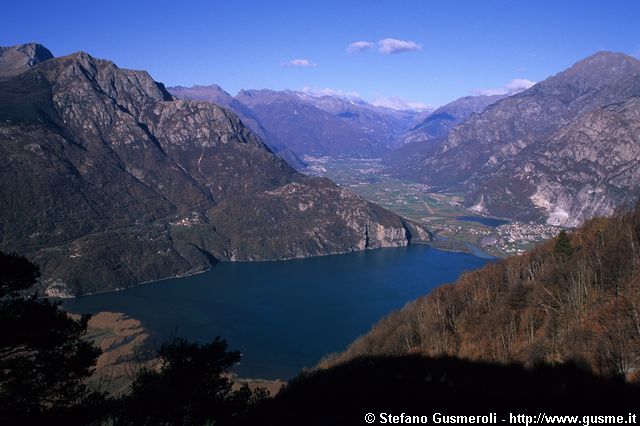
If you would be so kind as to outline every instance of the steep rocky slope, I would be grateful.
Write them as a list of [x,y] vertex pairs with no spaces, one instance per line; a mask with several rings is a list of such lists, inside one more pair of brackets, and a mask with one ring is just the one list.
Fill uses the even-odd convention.
[[44,285],[49,294],[77,294],[118,288],[146,281],[203,270],[219,260],[280,259],[325,254],[408,243],[412,240],[429,240],[430,233],[322,179],[309,178],[299,174],[270,151],[232,112],[207,102],[175,100],[160,83],[155,82],[146,72],[120,69],[111,62],[94,58],[83,52],[23,67],[23,72],[0,78],[0,219],[0,250],[21,252],[42,267]]
[[[525,91],[497,102],[453,130],[437,148],[425,147],[423,151],[413,152],[395,168],[399,174],[428,183],[436,187],[462,190],[467,193],[466,204],[479,212],[528,220],[541,220],[560,225],[574,225],[595,214],[609,214],[614,206],[638,195],[637,180],[618,180],[610,174],[625,169],[625,177],[638,172],[628,160],[635,152],[634,144],[638,141],[637,128],[631,119],[638,104],[630,98],[640,95],[640,61],[620,53],[600,52],[577,63],[570,68],[537,84]],[[581,152],[587,145],[601,150],[621,154],[595,157],[590,166],[584,164]],[[561,153],[565,161],[560,169],[549,166],[539,155],[549,158]],[[586,195],[591,191],[598,194],[595,198]],[[628,198],[619,194],[626,191],[631,194]],[[599,123],[597,131],[593,127],[593,120]],[[618,112],[627,118],[614,118]],[[614,184],[602,183],[613,180]]]
[[[480,182],[472,195],[474,199],[480,198],[490,200],[493,211],[502,215],[517,214],[521,217],[531,217],[532,205],[548,223],[554,225],[577,226],[585,219],[600,215],[612,215],[618,206],[631,205],[640,197],[640,97],[634,96],[621,101],[586,113],[556,132],[546,141],[526,149],[515,158],[505,160],[496,168],[489,182]],[[523,192],[518,197],[518,189]]]
[[210,102],[233,111],[242,120],[243,124],[253,131],[274,153],[285,160],[290,165],[299,170],[304,169],[307,164],[272,133],[266,130],[252,111],[246,106],[241,103],[217,85],[213,84],[208,86],[194,86],[189,88],[180,86],[172,87],[168,87],[168,91],[178,99],[205,101]]

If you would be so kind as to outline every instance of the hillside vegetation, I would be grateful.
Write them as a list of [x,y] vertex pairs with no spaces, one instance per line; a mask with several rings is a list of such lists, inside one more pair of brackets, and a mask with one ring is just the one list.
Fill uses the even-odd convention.
[[322,361],[321,366],[329,366],[363,355],[420,353],[432,356],[448,355],[467,359],[506,363],[520,363],[529,366],[545,363],[576,362],[604,376],[623,375],[634,382],[639,379],[640,349],[640,204],[632,211],[620,212],[610,218],[593,219],[571,233],[561,232],[558,237],[526,254],[489,264],[480,270],[464,274],[456,283],[443,286],[384,318],[367,334],[355,341],[344,353],[333,355]]

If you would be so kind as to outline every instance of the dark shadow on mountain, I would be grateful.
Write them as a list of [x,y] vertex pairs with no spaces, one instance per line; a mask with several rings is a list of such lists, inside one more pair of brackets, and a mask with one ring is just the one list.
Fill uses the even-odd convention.
[[452,358],[428,358],[417,355],[400,357],[362,357],[329,369],[304,373],[292,381],[273,399],[267,400],[239,423],[245,425],[365,425],[365,413],[374,413],[377,417],[376,424],[380,423],[380,414],[385,413],[427,416],[432,424],[432,415],[437,412],[455,415],[485,415],[496,412],[498,416],[498,423],[509,421],[509,413],[537,415],[541,412],[566,415],[606,414],[627,415],[630,409],[637,409],[640,398],[640,387],[626,384],[623,380],[599,378],[575,365],[542,366],[526,369],[519,365],[502,365],[468,361]]

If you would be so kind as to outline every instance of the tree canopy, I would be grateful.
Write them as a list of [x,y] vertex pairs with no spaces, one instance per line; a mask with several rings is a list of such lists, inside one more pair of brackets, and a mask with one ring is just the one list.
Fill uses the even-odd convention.
[[236,351],[228,351],[226,342],[218,338],[207,344],[193,343],[179,338],[161,347],[157,355],[157,365],[139,370],[133,378],[129,393],[116,400],[86,385],[86,380],[93,372],[101,350],[85,339],[89,315],[83,315],[78,321],[59,308],[61,303],[38,298],[36,293],[26,293],[36,284],[40,269],[23,257],[0,252],[0,418],[3,425],[26,424],[98,424],[108,420],[112,424],[135,425],[187,425],[224,424],[244,413],[252,404],[266,396],[262,390],[252,392],[247,386],[233,390],[229,372],[242,356]]
[[224,424],[245,411],[253,400],[260,398],[261,392],[254,394],[246,387],[233,391],[229,373],[230,369],[240,360],[241,354],[236,351],[228,351],[226,342],[217,338],[213,342],[205,344],[196,343],[177,338],[173,342],[163,345],[158,352],[159,363],[157,367],[146,368],[139,372],[132,385],[130,393],[124,398],[122,418],[126,424],[145,425],[183,425]]
[[554,251],[557,253],[567,257],[571,255],[574,251],[574,248],[572,246],[571,241],[566,231],[562,229],[556,238],[555,242]]
[[3,424],[23,424],[33,422],[63,422],[67,424],[87,424],[98,420],[105,400],[101,393],[87,388],[84,381],[93,371],[100,350],[83,339],[89,317],[84,315],[80,320],[74,320],[59,308],[60,303],[37,298],[36,294],[24,297],[23,293],[34,285],[39,275],[39,268],[22,257],[0,252],[0,407]]

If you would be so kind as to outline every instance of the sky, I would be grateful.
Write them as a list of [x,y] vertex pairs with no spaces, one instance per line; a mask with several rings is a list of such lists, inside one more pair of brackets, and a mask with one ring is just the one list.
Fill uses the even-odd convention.
[[305,90],[311,93],[337,93],[388,106],[438,106],[462,96],[513,90],[547,78],[599,50],[617,50],[640,58],[640,0],[472,1],[311,1],[210,1],[90,1],[22,1],[4,0],[3,4],[0,47],[37,41],[49,48],[56,57],[83,50],[96,57],[111,60],[122,68],[143,69],[168,86],[219,85],[233,95],[241,89]]

